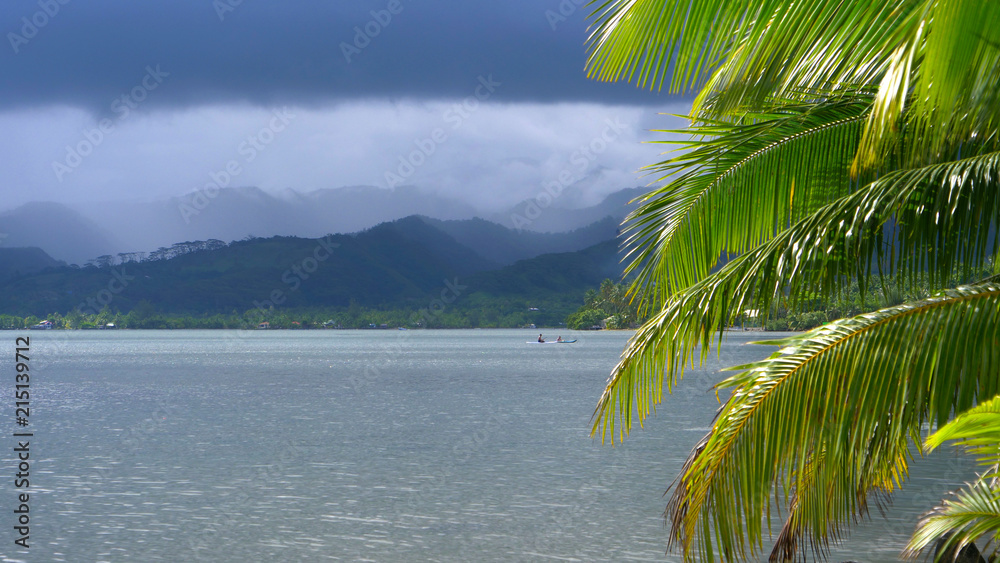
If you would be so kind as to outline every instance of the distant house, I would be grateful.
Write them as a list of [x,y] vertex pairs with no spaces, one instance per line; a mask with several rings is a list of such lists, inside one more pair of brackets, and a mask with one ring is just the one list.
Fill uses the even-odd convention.
[[257,329],[269,329],[270,327],[270,323],[265,321],[258,324]]
[[44,320],[28,328],[32,330],[49,330],[54,328],[54,324],[48,320]]

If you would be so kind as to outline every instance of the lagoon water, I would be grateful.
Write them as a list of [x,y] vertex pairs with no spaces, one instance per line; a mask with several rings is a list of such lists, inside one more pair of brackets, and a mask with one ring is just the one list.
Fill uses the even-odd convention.
[[[709,386],[723,377],[718,368],[765,357],[772,349],[746,344],[761,333],[734,333],[704,367],[690,371],[683,385],[659,407],[658,413],[621,446],[604,446],[589,437],[589,416],[629,333],[561,333],[580,340],[573,345],[529,346],[537,330],[469,330],[465,331],[59,331],[6,333],[7,355],[13,356],[16,335],[31,337],[31,522],[29,551],[14,549],[13,416],[8,416],[4,464],[2,561],[389,561],[681,561],[677,553],[666,554],[663,495],[692,446],[704,435],[718,404]],[[890,511],[852,532],[844,547],[835,549],[830,560],[894,561],[919,513],[939,500],[946,490],[972,476],[972,463],[947,450],[919,463]],[[8,368],[4,396],[13,415],[13,374]]]

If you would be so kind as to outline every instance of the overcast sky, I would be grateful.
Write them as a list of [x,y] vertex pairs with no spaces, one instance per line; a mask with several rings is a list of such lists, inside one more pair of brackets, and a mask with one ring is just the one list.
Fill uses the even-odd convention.
[[684,113],[690,104],[662,93],[588,80],[584,74],[586,19],[582,0],[433,1],[429,0],[324,1],[202,0],[4,0],[0,7],[4,43],[0,51],[0,166],[4,171],[1,210],[29,201],[149,200],[185,194],[210,184],[259,187],[276,192],[289,188],[302,191],[343,186],[413,184],[489,209],[518,202],[561,175],[582,181],[595,198],[614,190],[647,183],[635,170],[655,159],[662,148],[641,142],[657,138],[647,130],[679,126],[678,120],[658,113]]

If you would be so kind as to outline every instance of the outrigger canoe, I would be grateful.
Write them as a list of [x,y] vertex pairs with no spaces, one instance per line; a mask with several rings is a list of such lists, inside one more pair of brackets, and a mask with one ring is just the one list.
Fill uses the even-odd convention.
[[529,344],[566,344],[578,342],[575,338],[570,340],[564,340],[560,341],[554,340],[541,342],[535,341],[531,341],[525,343]]

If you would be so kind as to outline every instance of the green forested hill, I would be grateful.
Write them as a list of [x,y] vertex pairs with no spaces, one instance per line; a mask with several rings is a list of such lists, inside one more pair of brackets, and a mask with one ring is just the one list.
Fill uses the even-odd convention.
[[587,226],[567,232],[551,233],[542,233],[525,230],[518,231],[481,219],[445,221],[421,217],[423,221],[439,230],[452,236],[455,240],[468,247],[487,259],[502,265],[507,265],[523,259],[532,258],[543,254],[571,252],[583,249],[617,237],[620,220],[608,216]]
[[65,264],[56,260],[39,248],[33,247],[25,248],[0,248],[0,282],[14,278],[35,273],[48,268],[56,268]]
[[0,314],[41,316],[78,310],[92,314],[107,305],[110,310],[127,313],[141,304],[161,314],[203,316],[262,309],[301,310],[311,309],[334,310],[357,306],[375,309],[417,310],[428,307],[450,285],[462,285],[461,294],[447,303],[450,308],[541,309],[560,319],[577,307],[584,291],[617,273],[616,242],[610,241],[579,252],[542,255],[503,268],[418,217],[410,217],[351,235],[330,235],[322,239],[283,237],[238,241],[227,245],[219,241],[179,243],[170,249],[161,249],[144,260],[98,266],[57,268],[0,282]]

